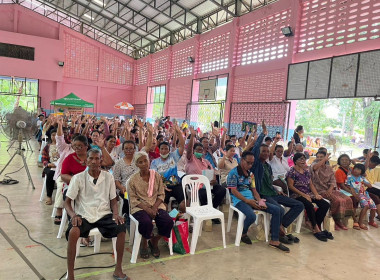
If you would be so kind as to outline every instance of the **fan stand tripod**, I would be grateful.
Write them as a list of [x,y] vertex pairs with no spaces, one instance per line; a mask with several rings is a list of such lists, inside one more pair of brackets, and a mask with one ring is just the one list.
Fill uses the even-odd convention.
[[27,164],[26,159],[24,155],[24,151],[23,151],[21,146],[23,141],[23,136],[22,129],[19,129],[18,140],[19,145],[15,152],[8,162],[0,172],[0,176],[3,172],[8,166],[17,154],[21,156],[23,161],[24,167],[28,176],[29,181],[31,184],[33,189],[35,189],[35,188],[30,172]]

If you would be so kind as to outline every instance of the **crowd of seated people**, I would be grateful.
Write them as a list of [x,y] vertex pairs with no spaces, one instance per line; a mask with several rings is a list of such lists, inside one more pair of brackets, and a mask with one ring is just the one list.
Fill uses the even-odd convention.
[[[212,204],[215,209],[223,204],[227,191],[231,193],[232,204],[246,216],[241,241],[247,244],[252,244],[248,234],[249,227],[256,221],[256,211],[262,211],[270,214],[270,237],[269,246],[285,252],[291,251],[286,245],[300,242],[299,238],[285,231],[302,212],[306,212],[306,224],[318,240],[325,242],[334,238],[331,232],[322,229],[322,224],[329,212],[335,222],[335,230],[347,230],[344,219],[352,216],[355,229],[368,230],[363,218],[370,211],[369,226],[378,227],[375,221],[376,212],[380,216],[380,191],[376,186],[374,170],[380,162],[379,156],[369,151],[360,159],[352,160],[345,154],[339,157],[337,171],[329,165],[330,156],[325,148],[319,147],[316,159],[309,167],[306,163],[307,155],[301,142],[304,128],[299,127],[294,139],[287,143],[286,151],[279,143],[281,136],[269,137],[265,122],[261,124],[262,133],[247,129],[241,137],[228,134],[228,130],[212,124],[207,133],[184,123],[180,127],[176,120],[167,117],[151,124],[135,117],[125,120],[88,116],[50,115],[44,123],[41,133],[50,139],[50,144],[43,149],[43,162],[47,193],[46,205],[53,204],[52,194],[55,183],[58,189],[53,203],[57,213],[53,223],[60,224],[64,206],[71,220],[66,234],[68,241],[68,265],[69,279],[73,279],[73,272],[76,242],[81,236],[84,244],[88,244],[87,236],[90,230],[96,226],[106,238],[117,237],[118,262],[114,274],[114,279],[128,279],[121,269],[121,259],[118,252],[124,248],[125,233],[129,228],[129,214],[139,221],[138,229],[142,236],[142,243],[140,247],[140,257],[147,258],[151,255],[157,258],[161,255],[157,244],[161,237],[169,237],[174,223],[168,214],[168,205],[174,198],[180,212],[186,213],[185,197],[179,173],[204,175],[209,178],[212,189]],[[207,190],[203,186],[199,191],[200,205],[207,204]],[[117,200],[123,200],[122,216],[118,215]],[[153,235],[153,219],[158,229],[158,234]],[[362,210],[358,216],[355,212],[359,205]],[[214,219],[213,224],[220,224],[220,220]],[[76,201],[73,208],[71,201]]]

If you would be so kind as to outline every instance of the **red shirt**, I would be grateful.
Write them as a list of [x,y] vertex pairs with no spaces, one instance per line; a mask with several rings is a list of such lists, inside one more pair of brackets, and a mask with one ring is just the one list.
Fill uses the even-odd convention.
[[151,162],[155,159],[160,157],[160,153],[158,151],[158,154],[155,150],[154,152],[151,151],[148,153],[150,162]]
[[78,159],[75,152],[66,157],[62,163],[61,174],[65,174],[73,176],[74,175],[82,172],[86,169],[87,165],[83,165],[76,160],[76,158]]

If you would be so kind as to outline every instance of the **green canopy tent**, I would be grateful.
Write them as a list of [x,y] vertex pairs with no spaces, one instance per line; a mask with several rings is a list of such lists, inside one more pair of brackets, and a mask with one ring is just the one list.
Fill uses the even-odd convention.
[[58,112],[63,113],[65,109],[69,111],[76,111],[81,110],[83,114],[83,109],[86,108],[94,108],[94,104],[86,101],[80,98],[73,93],[71,93],[66,96],[60,99],[54,100],[50,102],[50,105],[53,105],[55,108],[55,112],[60,113]]

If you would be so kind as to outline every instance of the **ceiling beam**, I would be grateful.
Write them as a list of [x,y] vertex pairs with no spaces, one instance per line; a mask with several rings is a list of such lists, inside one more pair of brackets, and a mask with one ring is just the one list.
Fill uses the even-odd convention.
[[223,10],[229,14],[234,17],[238,16],[236,15],[232,12],[229,10],[227,6],[224,6],[220,4],[216,1],[214,0],[210,0],[210,1]]

